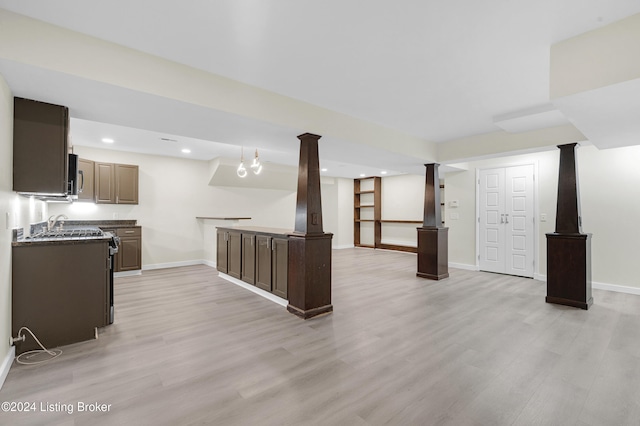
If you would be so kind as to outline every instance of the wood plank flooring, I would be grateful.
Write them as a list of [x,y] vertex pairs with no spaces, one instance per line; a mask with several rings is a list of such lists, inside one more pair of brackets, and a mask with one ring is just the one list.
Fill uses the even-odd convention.
[[[333,251],[333,314],[304,322],[281,307],[218,277],[215,269],[205,266],[146,271],[142,275],[116,279],[116,323],[100,331],[100,339],[64,347],[63,355],[47,364],[36,366],[13,365],[0,395],[2,401],[73,404],[74,412],[0,413],[0,424],[25,425],[432,425],[639,425],[640,417],[640,296],[594,290],[595,305],[588,311],[544,303],[545,283],[517,277],[450,269],[451,278],[437,282],[415,277],[416,254],[357,248]],[[77,412],[77,402],[112,404],[109,413]]]

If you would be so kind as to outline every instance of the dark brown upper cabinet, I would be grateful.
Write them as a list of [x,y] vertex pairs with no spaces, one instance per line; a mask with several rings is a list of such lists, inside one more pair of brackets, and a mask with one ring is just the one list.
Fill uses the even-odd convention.
[[116,203],[121,204],[138,204],[138,166],[134,165],[115,164],[116,199]]
[[134,165],[95,162],[95,202],[102,204],[138,204],[138,166]]
[[115,176],[115,164],[111,163],[105,163],[95,162],[95,203],[101,203],[114,204],[116,203]]
[[94,196],[94,170],[95,166],[93,161],[84,159],[78,159],[78,171],[79,169],[78,178],[79,181],[78,186],[78,201],[95,201]]
[[68,140],[69,118],[68,107],[15,97],[14,102],[13,185],[13,190],[20,193],[60,195],[66,195],[68,187]]

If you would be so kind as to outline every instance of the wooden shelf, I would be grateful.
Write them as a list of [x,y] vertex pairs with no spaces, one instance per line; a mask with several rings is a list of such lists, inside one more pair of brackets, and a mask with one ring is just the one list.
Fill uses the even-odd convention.
[[372,248],[377,248],[373,245],[363,244],[355,244],[355,247],[359,247]]
[[379,222],[384,223],[398,223],[417,224],[421,224],[424,222],[421,220],[416,221],[414,220],[382,220]]
[[197,216],[196,219],[211,220],[249,220],[252,218],[250,217],[217,217],[201,216]]
[[356,195],[365,194],[375,194],[375,190],[368,190],[366,191],[356,191],[355,193]]
[[377,248],[389,250],[402,251],[404,252],[417,253],[417,247],[392,244],[381,243]]
[[375,205],[358,205],[353,207],[357,208],[368,208],[375,207]]
[[362,222],[376,222],[376,220],[372,219],[355,219],[355,222],[359,223]]

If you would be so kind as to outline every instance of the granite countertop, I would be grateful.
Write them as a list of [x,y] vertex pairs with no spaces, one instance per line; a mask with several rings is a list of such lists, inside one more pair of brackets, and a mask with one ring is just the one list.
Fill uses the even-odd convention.
[[[39,245],[70,244],[82,244],[94,242],[108,242],[112,239],[112,235],[108,232],[103,236],[79,237],[59,237],[31,239],[22,237],[21,231],[15,233],[12,243],[13,247]],[[71,230],[78,229],[87,230],[105,228],[114,228],[137,227],[137,220],[63,220],[62,230]],[[42,230],[46,230],[47,222],[42,222],[30,225],[30,234],[32,235]]]
[[128,227],[135,227],[140,225],[137,225],[137,220],[65,220],[64,223],[65,226],[93,226],[102,228],[107,227],[115,228]]
[[235,231],[245,231],[258,234],[273,235],[282,235],[286,236],[293,233],[293,229],[273,228],[268,227],[248,226],[244,226],[240,227],[218,227],[216,228],[221,229]]

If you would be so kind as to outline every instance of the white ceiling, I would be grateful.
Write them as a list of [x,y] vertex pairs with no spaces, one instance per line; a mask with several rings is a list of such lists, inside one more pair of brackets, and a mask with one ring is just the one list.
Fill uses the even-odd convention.
[[[493,118],[549,104],[549,60],[550,44],[640,12],[639,0],[541,0],[537,1],[473,0],[430,1],[426,0],[236,0],[216,1],[122,0],[100,1],[74,0],[0,0],[0,7],[188,65],[436,142],[500,130]],[[185,110],[197,107],[171,104],[156,107],[157,99],[143,99],[141,94],[124,93],[115,98],[111,88],[99,88],[92,82],[64,81],[72,77],[60,75],[37,75],[45,71],[0,61],[0,70],[16,94],[75,105],[72,116],[86,121],[74,131],[75,144],[93,144],[101,132],[108,132],[104,125],[91,126],[91,122],[115,123],[121,126],[156,131],[129,144],[129,149],[172,155],[154,141],[162,133],[201,140],[193,143],[193,158],[238,154],[237,145],[256,146],[286,165],[297,161],[297,143],[293,131],[215,111],[215,129],[199,123],[181,124],[178,120],[190,120]],[[365,157],[360,149],[343,141],[329,141],[321,156],[336,169],[344,159],[343,169],[358,163],[377,175],[382,168],[398,172],[423,173],[422,164],[411,157],[373,151]],[[154,105],[147,114],[128,120],[113,99],[130,99],[139,110],[141,105]],[[155,114],[179,110],[172,120],[158,119]],[[213,114],[209,111],[188,111],[194,117]],[[67,86],[85,86],[68,93]]]

